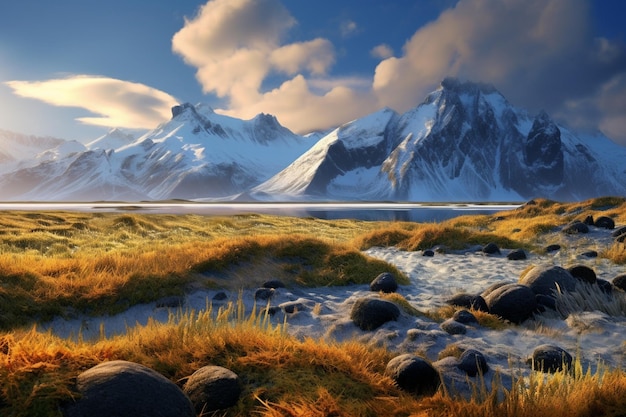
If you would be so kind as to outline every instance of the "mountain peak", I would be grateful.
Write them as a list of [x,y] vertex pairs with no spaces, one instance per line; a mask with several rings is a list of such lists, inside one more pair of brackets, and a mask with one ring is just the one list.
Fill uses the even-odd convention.
[[466,81],[462,81],[457,78],[451,77],[447,77],[441,82],[440,86],[440,90],[448,91],[453,92],[457,94],[469,94],[474,95],[479,93],[486,94],[499,93],[498,91],[492,84],[475,82]]
[[214,113],[213,108],[209,105],[205,103],[199,103],[195,105],[188,102],[187,102],[174,106],[171,109],[172,115],[172,119],[187,111],[191,111],[193,113],[202,115],[206,116]]

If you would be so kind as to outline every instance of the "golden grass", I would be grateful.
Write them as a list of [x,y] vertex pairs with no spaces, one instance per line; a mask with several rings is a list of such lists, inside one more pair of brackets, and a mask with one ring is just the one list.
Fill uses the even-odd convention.
[[[511,391],[497,385],[493,392],[487,392],[478,385],[473,399],[467,402],[440,392],[431,398],[418,398],[398,390],[384,374],[384,368],[392,353],[353,342],[338,344],[308,339],[298,340],[286,335],[283,326],[273,326],[259,313],[244,318],[241,307],[233,305],[222,311],[182,312],[167,323],[129,329],[125,335],[95,341],[65,340],[33,330],[23,330],[23,325],[75,310],[95,314],[118,312],[133,304],[183,292],[193,285],[239,288],[277,277],[292,285],[340,285],[356,282],[368,282],[385,269],[395,273],[403,284],[406,277],[386,264],[366,257],[359,251],[374,246],[396,246],[414,251],[440,245],[456,249],[493,242],[502,247],[536,250],[554,238],[553,229],[588,215],[612,217],[619,224],[626,224],[626,198],[610,197],[566,204],[545,200],[491,216],[464,216],[438,224],[302,219],[252,214],[226,217],[102,213],[0,212],[0,327],[6,330],[0,333],[0,416],[60,416],[58,405],[73,396],[72,382],[78,373],[104,360],[123,359],[145,364],[181,385],[186,377],[205,364],[225,365],[239,374],[246,388],[239,404],[223,414],[229,416],[320,416],[325,415],[348,416],[552,416],[619,415],[626,407],[626,374],[618,368],[546,377],[535,375],[529,380],[520,379]],[[616,244],[599,252],[602,256],[622,264],[626,263],[625,245]],[[498,329],[507,325],[489,314],[472,311],[483,326]],[[389,297],[409,314],[422,314],[399,295]],[[438,320],[452,316],[455,309],[424,313]]]
[[[219,415],[230,416],[260,415],[265,416],[409,416],[567,416],[608,415],[626,407],[626,373],[601,367],[593,373],[583,370],[577,361],[574,374],[563,373],[550,376],[534,374],[528,379],[519,379],[510,390],[497,382],[490,392],[477,380],[473,399],[460,399],[441,391],[431,397],[419,397],[400,391],[384,373],[386,365],[393,355],[385,349],[370,347],[356,342],[332,343],[310,339],[300,340],[286,334],[284,325],[272,325],[266,316],[255,311],[245,316],[242,303],[232,303],[216,311],[210,305],[205,311],[190,311],[172,315],[168,323],[149,322],[146,326],[131,327],[125,335],[89,342],[78,339],[67,340],[33,330],[9,333],[0,338],[0,415],[19,417],[60,416],[60,405],[76,396],[72,383],[79,373],[103,361],[121,359],[140,363],[154,369],[181,386],[194,371],[208,364],[227,367],[239,375],[245,389],[238,404]],[[444,355],[456,355],[460,352],[452,344]]]
[[[266,279],[278,277],[292,284],[315,286],[370,282],[379,273],[387,271],[394,273],[403,284],[407,278],[394,267],[384,262],[367,257],[348,243],[359,232],[376,227],[375,223],[346,220],[332,221],[266,216],[252,214],[228,217],[177,216],[167,215],[10,212],[2,212],[0,218],[2,228],[0,240],[0,329],[9,329],[36,320],[46,320],[56,315],[63,315],[69,309],[94,314],[114,313],[122,311],[135,304],[153,301],[164,296],[184,294],[189,285],[232,287],[236,290],[243,285],[261,284]],[[257,278],[243,281],[231,279],[239,273]],[[271,267],[264,276],[258,273],[262,265]]]

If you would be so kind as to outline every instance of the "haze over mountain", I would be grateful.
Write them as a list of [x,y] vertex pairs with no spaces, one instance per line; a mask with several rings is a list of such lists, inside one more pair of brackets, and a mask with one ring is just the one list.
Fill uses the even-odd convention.
[[[280,125],[274,116],[261,114],[250,120],[241,120],[218,114],[206,105],[183,104],[172,108],[172,120],[136,139],[116,129],[85,146],[75,142],[46,139],[28,141],[15,134],[15,143],[36,143],[11,154],[0,153],[0,199],[7,200],[68,201],[83,200],[158,200],[174,198],[294,201],[344,200],[459,201],[520,201],[535,197],[574,200],[603,195],[626,195],[626,149],[600,134],[580,136],[557,124],[544,112],[534,115],[514,107],[492,86],[447,79],[418,106],[401,115],[387,108],[345,124],[330,132],[299,136]],[[12,140],[5,131],[0,140]]]

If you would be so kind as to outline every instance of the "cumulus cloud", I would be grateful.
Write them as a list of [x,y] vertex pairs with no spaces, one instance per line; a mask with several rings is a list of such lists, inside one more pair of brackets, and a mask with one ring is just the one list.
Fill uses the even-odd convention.
[[[377,108],[374,98],[327,76],[336,59],[334,47],[328,39],[320,38],[298,42],[285,42],[287,31],[298,23],[278,0],[213,0],[206,3],[192,19],[186,19],[185,24],[172,38],[172,50],[183,57],[185,62],[197,68],[196,77],[205,92],[214,94],[227,100],[228,108],[221,111],[236,117],[249,118],[260,112],[274,113],[283,124],[296,131],[301,132],[328,127],[362,115]],[[278,87],[269,91],[263,91],[263,83],[269,76],[284,76]],[[350,21],[341,25],[346,31],[353,32],[358,26]]]
[[170,108],[177,103],[176,99],[168,94],[145,85],[106,77],[85,75],[75,75],[64,78],[41,81],[9,81],[5,83],[19,96],[36,99],[57,106],[82,108],[100,116],[78,118],[77,120],[86,124],[108,127],[141,128],[152,128],[157,124],[171,118]]
[[394,54],[393,50],[389,45],[385,44],[380,44],[376,46],[370,51],[370,55],[375,58],[384,59],[391,58]]
[[[460,0],[456,6],[442,13],[438,19],[418,30],[404,46],[402,56],[388,58],[379,64],[375,72],[373,88],[380,102],[401,111],[415,106],[416,97],[422,97],[447,76],[492,83],[514,104],[534,110],[544,109],[551,113],[558,113],[570,122],[593,124],[601,123],[597,112],[570,114],[567,105],[585,99],[588,105],[600,106],[604,100],[599,96],[589,101],[589,97],[604,93],[602,87],[615,76],[626,73],[626,54],[623,47],[605,39],[594,39],[590,27],[588,2],[583,0],[535,0],[513,1],[487,0]],[[604,120],[606,126],[618,126],[616,119]]]
[[[222,111],[233,116],[248,118],[259,112],[272,112],[288,127],[298,132],[331,127],[386,106],[402,112],[414,107],[447,76],[493,84],[515,105],[534,111],[543,109],[572,125],[602,128],[607,134],[618,135],[626,141],[626,114],[616,102],[625,97],[614,92],[622,88],[626,77],[626,51],[624,46],[609,39],[594,39],[590,19],[589,0],[460,0],[427,25],[417,29],[398,54],[382,42],[369,52],[380,61],[371,77],[337,77],[331,73],[337,57],[329,39],[289,40],[289,32],[298,22],[278,0],[211,0],[172,37],[172,50],[197,69],[196,76],[204,91],[222,97],[227,105]],[[343,21],[344,35],[360,29],[351,21]],[[268,90],[267,85],[277,86]]]

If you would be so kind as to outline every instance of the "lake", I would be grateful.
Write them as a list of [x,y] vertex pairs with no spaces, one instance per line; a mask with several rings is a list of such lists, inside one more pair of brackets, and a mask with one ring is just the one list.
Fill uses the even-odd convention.
[[108,202],[86,203],[58,203],[0,203],[0,210],[68,211],[95,212],[130,212],[171,214],[228,215],[255,213],[301,217],[311,217],[323,219],[353,219],[375,221],[393,221],[438,222],[463,215],[474,214],[488,214],[517,208],[521,204],[457,204],[385,203],[362,203],[358,202],[340,203],[221,203],[165,202],[115,203]]

